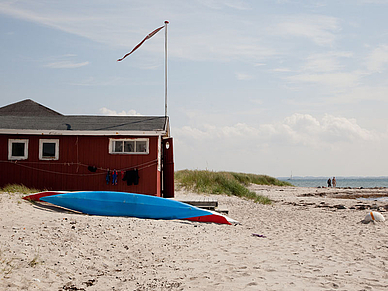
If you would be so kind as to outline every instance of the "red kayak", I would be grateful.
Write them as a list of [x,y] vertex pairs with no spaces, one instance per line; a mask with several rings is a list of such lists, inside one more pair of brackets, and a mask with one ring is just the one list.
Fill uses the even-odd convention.
[[213,211],[207,210],[213,214],[209,215],[187,218],[185,220],[193,221],[198,222],[217,223],[220,224],[228,224],[230,225],[235,224],[239,224],[237,221],[230,218],[222,214]]
[[69,193],[66,191],[45,191],[41,192],[33,194],[26,196],[23,197],[24,200],[37,201],[42,201],[39,199],[43,197],[50,196],[60,194]]

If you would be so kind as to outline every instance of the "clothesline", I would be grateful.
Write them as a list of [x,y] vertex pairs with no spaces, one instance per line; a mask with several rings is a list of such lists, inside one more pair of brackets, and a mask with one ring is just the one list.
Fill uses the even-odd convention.
[[[97,167],[98,170],[104,171],[105,172],[97,173],[90,173],[86,174],[76,173],[67,173],[49,170],[39,168],[31,166],[25,165],[26,164],[44,164],[72,166],[79,166],[88,167],[91,165],[88,165],[80,163],[73,163],[75,162],[67,163],[58,163],[32,162],[10,161],[4,161],[0,160],[1,163],[7,163],[14,164],[18,166],[26,168],[43,172],[62,175],[73,176],[92,176],[105,175],[109,168]],[[120,169],[116,169],[117,172],[126,171],[132,169],[142,170],[157,164],[157,159],[150,161],[140,164],[133,166],[127,167]]]

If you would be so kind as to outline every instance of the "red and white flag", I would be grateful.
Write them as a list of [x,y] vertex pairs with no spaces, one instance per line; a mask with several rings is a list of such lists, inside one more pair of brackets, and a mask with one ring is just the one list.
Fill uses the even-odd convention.
[[166,26],[161,26],[150,33],[137,45],[128,53],[126,54],[121,58],[116,61],[121,61],[125,58],[131,54],[136,50],[148,39],[149,39]]

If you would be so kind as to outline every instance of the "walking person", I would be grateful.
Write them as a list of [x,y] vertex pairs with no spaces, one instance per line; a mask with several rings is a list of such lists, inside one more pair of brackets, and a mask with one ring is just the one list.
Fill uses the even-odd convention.
[[328,187],[331,187],[331,180],[330,177],[327,181]]
[[333,177],[332,182],[333,188],[337,187],[336,186],[336,179],[337,178]]

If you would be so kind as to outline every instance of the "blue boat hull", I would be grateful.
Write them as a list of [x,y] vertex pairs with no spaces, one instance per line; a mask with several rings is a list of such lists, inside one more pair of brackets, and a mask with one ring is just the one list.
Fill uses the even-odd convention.
[[55,205],[84,213],[92,215],[115,216],[124,216],[154,219],[184,219],[209,215],[213,213],[188,204],[177,201],[167,199],[153,196],[139,194],[120,192],[98,191],[83,191],[79,192],[73,192],[44,197],[40,198],[40,200],[51,203]]

